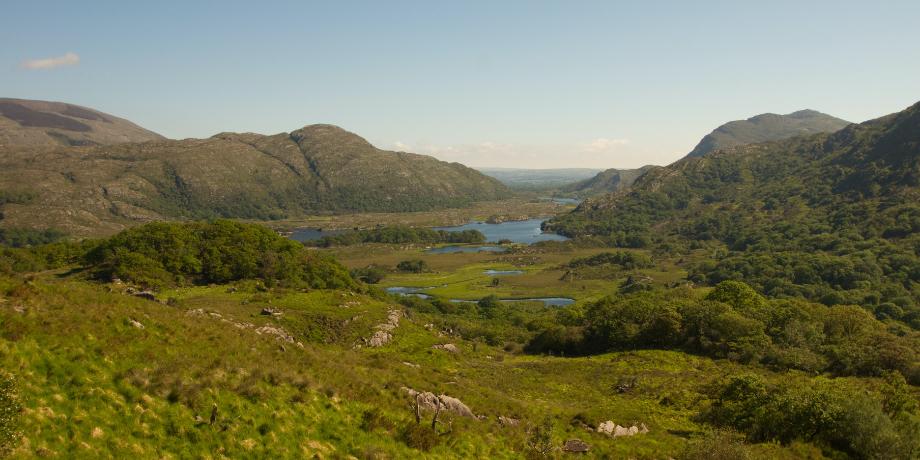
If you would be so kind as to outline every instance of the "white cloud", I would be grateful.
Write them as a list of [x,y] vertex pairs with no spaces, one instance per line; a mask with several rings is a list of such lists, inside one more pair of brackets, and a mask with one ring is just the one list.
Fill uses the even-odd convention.
[[31,60],[27,57],[23,59],[19,66],[19,69],[47,69],[65,66],[73,66],[79,64],[81,58],[77,55],[73,53],[68,53],[62,56],[52,58],[37,60]]

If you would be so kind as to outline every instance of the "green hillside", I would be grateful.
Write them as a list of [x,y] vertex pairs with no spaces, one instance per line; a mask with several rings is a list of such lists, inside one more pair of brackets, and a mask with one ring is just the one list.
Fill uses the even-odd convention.
[[611,246],[652,248],[661,254],[684,254],[704,248],[710,256],[687,263],[691,282],[712,285],[725,280],[744,281],[769,298],[799,298],[828,304],[859,304],[879,318],[920,329],[920,265],[916,246],[920,235],[920,161],[920,103],[899,113],[849,127],[833,134],[819,134],[722,150],[702,157],[690,158],[647,172],[628,190],[583,202],[574,212],[553,218],[545,228],[572,236],[591,236],[588,241]]
[[700,156],[713,151],[749,144],[786,139],[798,135],[837,131],[852,123],[812,110],[803,110],[785,115],[780,115],[769,113],[760,115],[744,120],[733,121],[722,125],[703,138],[695,148],[688,154],[687,158]]
[[2,227],[54,228],[76,236],[104,235],[147,222],[179,219],[248,218],[266,220],[326,211],[425,211],[437,206],[455,207],[474,201],[502,199],[512,196],[512,192],[498,181],[457,163],[448,163],[423,155],[379,150],[355,134],[330,125],[312,125],[289,134],[265,135],[224,133],[205,139],[163,140],[107,146],[71,147],[27,147],[0,144],[0,191],[14,198],[0,205]]
[[609,193],[617,192],[630,186],[643,174],[648,170],[656,167],[649,165],[636,169],[609,169],[598,173],[595,177],[566,185],[561,188],[561,193],[578,197],[586,197],[597,196]]

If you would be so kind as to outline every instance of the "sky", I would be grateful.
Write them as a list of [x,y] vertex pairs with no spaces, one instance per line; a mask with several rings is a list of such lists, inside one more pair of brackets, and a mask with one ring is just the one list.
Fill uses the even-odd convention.
[[785,114],[804,109],[816,110],[857,123],[902,110],[920,100],[920,1],[618,1],[292,1],[288,2],[186,1],[137,2],[0,0],[0,97],[59,101],[85,106],[125,119],[170,138],[202,138],[226,131],[275,134],[318,123],[334,124],[359,135],[381,149],[415,152],[476,167],[541,168],[632,168],[648,164],[665,165],[682,158],[708,133],[723,123],[766,113]]

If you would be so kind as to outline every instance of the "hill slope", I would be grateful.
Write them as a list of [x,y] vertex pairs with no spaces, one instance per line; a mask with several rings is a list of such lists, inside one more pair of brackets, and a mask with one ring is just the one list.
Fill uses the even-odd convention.
[[562,193],[571,193],[581,197],[597,196],[618,191],[629,187],[643,174],[648,170],[656,166],[648,165],[637,169],[610,169],[598,173],[595,177],[566,185],[561,188]]
[[10,144],[33,147],[44,146],[106,145],[129,142],[140,142],[161,139],[165,137],[125,120],[88,108],[65,103],[5,98],[0,98],[0,144]]
[[721,150],[701,157],[689,158],[645,173],[632,188],[582,203],[574,212],[554,218],[544,228],[572,236],[591,235],[609,245],[639,247],[655,246],[664,254],[685,254],[704,248],[707,260],[688,268],[692,282],[713,284],[725,280],[744,281],[769,296],[782,298],[786,296],[817,300],[829,304],[860,304],[881,318],[898,320],[920,329],[920,263],[916,249],[920,234],[920,161],[920,103],[902,112],[845,128],[833,134],[825,133]]
[[703,138],[695,148],[688,154],[687,158],[700,156],[712,151],[744,145],[768,141],[780,140],[804,134],[813,134],[823,132],[836,132],[851,123],[813,110],[803,110],[786,115],[780,115],[769,113],[763,114],[744,120],[733,121],[722,125]]
[[499,182],[460,164],[443,162],[427,156],[379,150],[355,134],[330,125],[312,125],[289,134],[267,135],[224,133],[205,139],[163,140],[107,146],[33,148],[0,144],[0,193],[14,198],[0,201],[1,225],[8,227],[52,227],[77,235],[103,235],[143,223],[177,218],[210,219],[218,217],[268,219],[307,212],[343,210],[378,211],[421,211],[436,206],[457,206],[473,201],[509,198],[513,193]]

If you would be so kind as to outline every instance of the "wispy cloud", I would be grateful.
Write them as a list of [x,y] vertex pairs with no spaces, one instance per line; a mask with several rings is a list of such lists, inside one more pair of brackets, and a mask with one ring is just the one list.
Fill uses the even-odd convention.
[[32,60],[27,57],[23,59],[19,66],[19,69],[29,69],[33,70],[44,69],[49,69],[64,66],[73,66],[79,64],[81,59],[79,56],[73,53],[68,53],[62,56],[51,58],[36,60]]

